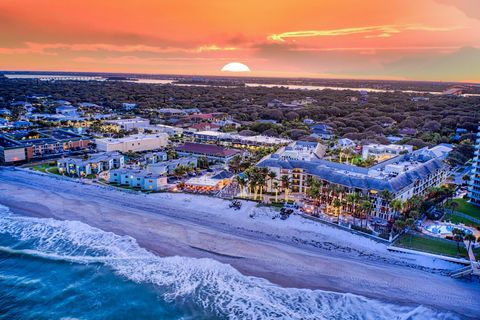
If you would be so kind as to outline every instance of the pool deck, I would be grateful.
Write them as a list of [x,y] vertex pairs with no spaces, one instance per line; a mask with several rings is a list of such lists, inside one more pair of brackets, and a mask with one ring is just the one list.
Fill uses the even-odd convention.
[[436,233],[432,232],[427,229],[428,228],[432,226],[450,226],[453,228],[451,229],[456,228],[468,230],[477,238],[480,236],[480,231],[479,231],[474,228],[460,224],[456,224],[443,222],[428,220],[426,220],[426,221],[422,223],[422,233],[432,236],[437,237],[444,238],[447,236],[452,236],[451,232],[440,233]]

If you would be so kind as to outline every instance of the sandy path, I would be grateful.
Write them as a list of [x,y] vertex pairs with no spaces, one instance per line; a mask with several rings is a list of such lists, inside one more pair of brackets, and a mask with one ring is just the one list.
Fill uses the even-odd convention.
[[[68,182],[18,171],[0,170],[0,203],[9,206],[13,212],[26,215],[80,221],[104,230],[134,237],[140,245],[162,256],[179,255],[193,257],[208,257],[231,265],[246,275],[262,277],[280,285],[290,287],[302,287],[352,293],[397,303],[420,304],[457,312],[471,317],[478,316],[480,308],[480,286],[476,283],[464,282],[437,274],[390,263],[384,260],[364,259],[337,252],[310,248],[300,244],[288,243],[277,238],[235,229],[223,220],[207,221],[201,220],[204,213],[201,206],[185,209],[189,204],[138,195],[126,195],[119,191],[100,191],[95,187]],[[177,219],[166,211],[176,210],[187,217]],[[212,199],[211,210],[219,210]],[[345,237],[353,236],[345,231]],[[135,204],[131,199],[139,199]]]

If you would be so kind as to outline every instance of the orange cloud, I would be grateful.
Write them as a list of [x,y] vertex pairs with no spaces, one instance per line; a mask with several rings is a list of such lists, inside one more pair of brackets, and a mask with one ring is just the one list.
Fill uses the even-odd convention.
[[[343,36],[359,34],[371,34],[365,36],[365,38],[382,37],[390,37],[391,35],[400,33],[404,31],[420,31],[437,32],[454,31],[462,28],[457,26],[453,27],[435,27],[412,24],[410,25],[386,25],[374,26],[358,27],[322,30],[316,30],[298,31],[286,32],[278,34],[272,34],[267,38],[274,41],[284,42],[288,38],[318,37],[326,37]],[[371,33],[380,33],[373,36]]]
[[86,43],[78,44],[56,43],[40,43],[26,42],[24,47],[6,48],[0,48],[0,54],[24,54],[31,53],[55,55],[58,54],[51,50],[63,50],[78,51],[93,52],[102,51],[113,52],[132,53],[137,52],[160,53],[178,52],[191,53],[197,53],[219,51],[234,51],[238,49],[234,47],[222,47],[215,45],[204,45],[194,48],[162,47],[143,45],[122,45],[99,43]]

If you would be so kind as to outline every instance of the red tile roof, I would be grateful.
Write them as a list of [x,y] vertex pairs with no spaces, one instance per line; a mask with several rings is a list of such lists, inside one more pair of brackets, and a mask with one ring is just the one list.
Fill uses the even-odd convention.
[[198,124],[191,125],[190,128],[193,129],[201,131],[206,130],[218,129],[221,127],[215,124],[209,123],[196,123]]
[[213,156],[228,157],[240,153],[240,151],[235,149],[231,149],[218,146],[209,144],[191,143],[187,142],[175,148],[178,152],[199,153],[204,154],[209,156]]

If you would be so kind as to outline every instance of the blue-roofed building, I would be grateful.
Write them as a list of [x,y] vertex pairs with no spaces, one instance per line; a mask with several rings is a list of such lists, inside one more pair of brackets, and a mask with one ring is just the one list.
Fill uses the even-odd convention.
[[471,173],[469,184],[468,193],[469,198],[470,196],[470,203],[480,206],[480,126],[478,132],[475,146],[474,155]]
[[311,137],[317,138],[325,140],[330,140],[333,136],[333,131],[331,127],[329,125],[325,124],[316,124],[310,127],[312,131]]
[[[362,167],[329,161],[315,157],[305,160],[301,157],[283,156],[287,148],[283,148],[270,156],[263,159],[256,165],[260,167],[266,167],[277,174],[278,179],[286,175],[291,179],[291,192],[305,195],[308,188],[307,182],[310,177],[321,181],[323,186],[335,185],[344,189],[346,193],[354,193],[361,194],[370,200],[372,204],[372,209],[370,214],[382,219],[391,220],[394,213],[389,202],[382,199],[382,194],[386,190],[396,198],[405,201],[415,195],[424,196],[430,188],[440,186],[444,182],[447,175],[448,165],[443,161],[452,149],[450,145],[442,144],[432,148],[425,148],[405,154],[399,155],[370,167]],[[269,184],[268,191],[275,192]]]
[[14,123],[13,121],[13,126],[16,128],[28,127],[32,126],[32,123],[28,121],[15,121]]
[[126,111],[130,111],[136,109],[138,105],[135,103],[122,103],[122,108]]

